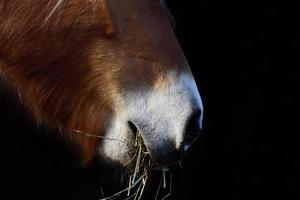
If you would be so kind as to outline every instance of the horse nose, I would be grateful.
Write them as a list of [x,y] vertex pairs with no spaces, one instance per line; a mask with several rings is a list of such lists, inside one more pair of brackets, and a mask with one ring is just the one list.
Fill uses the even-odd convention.
[[191,76],[178,77],[177,82],[170,84],[167,88],[163,88],[148,90],[144,90],[140,93],[132,93],[128,98],[128,103],[126,106],[126,119],[134,124],[141,135],[148,150],[154,161],[160,164],[169,165],[173,164],[179,161],[183,154],[194,142],[197,138],[202,127],[203,107],[200,95],[195,82]]
[[147,118],[141,121],[139,120],[129,121],[129,126],[133,132],[140,132],[144,140],[146,146],[153,160],[157,163],[163,165],[172,165],[178,163],[183,156],[185,151],[187,151],[192,144],[196,141],[198,137],[202,127],[202,110],[198,107],[192,110],[190,115],[186,115],[185,119],[181,119],[186,123],[181,123],[178,121],[172,122],[161,120],[155,120],[150,118]]

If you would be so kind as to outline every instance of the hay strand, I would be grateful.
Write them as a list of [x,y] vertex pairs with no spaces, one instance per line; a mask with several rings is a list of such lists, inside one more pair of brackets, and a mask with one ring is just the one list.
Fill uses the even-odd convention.
[[127,144],[129,143],[124,140],[117,139],[113,138],[110,138],[103,136],[90,134],[83,131],[77,130],[73,130],[74,133],[79,133],[84,135],[88,137],[102,139],[107,140],[116,141],[124,143],[128,143]]

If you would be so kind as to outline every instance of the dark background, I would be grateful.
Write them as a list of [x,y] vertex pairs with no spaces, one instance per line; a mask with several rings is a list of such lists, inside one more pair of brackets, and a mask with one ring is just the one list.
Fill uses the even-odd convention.
[[187,166],[188,178],[189,182],[186,187],[186,194],[197,194],[198,199],[258,199],[262,198],[269,199],[280,196],[285,199],[298,199],[300,195],[294,192],[299,190],[299,176],[300,168],[298,136],[299,132],[299,125],[298,108],[299,98],[295,95],[299,92],[300,74],[299,59],[300,35],[298,29],[300,16],[299,4],[289,4],[261,1],[235,1],[230,3],[226,1],[175,1],[174,14],[177,18],[178,26],[178,33],[196,79],[203,98],[205,110],[205,123],[202,137],[197,146],[198,154],[194,154]]
[[[299,177],[300,167],[298,137],[299,132],[298,102],[300,66],[299,60],[300,34],[298,30],[300,13],[300,5],[294,4],[244,0],[228,2],[224,1],[202,0],[193,1],[169,0],[168,4],[176,20],[176,32],[190,64],[202,96],[205,110],[204,129],[198,142],[186,157],[183,166],[183,171],[177,174],[174,182],[175,188],[171,199],[262,199],[270,199],[276,197],[287,199],[299,199]],[[0,142],[1,158],[1,196],[8,195],[2,199],[85,200],[98,200],[100,186],[109,191],[113,187],[111,182],[115,175],[112,171],[103,173],[102,168],[94,164],[85,169],[78,167],[69,146],[47,133],[51,131],[42,128],[37,130],[20,114],[21,108],[17,108],[14,102],[0,91],[1,138]]]

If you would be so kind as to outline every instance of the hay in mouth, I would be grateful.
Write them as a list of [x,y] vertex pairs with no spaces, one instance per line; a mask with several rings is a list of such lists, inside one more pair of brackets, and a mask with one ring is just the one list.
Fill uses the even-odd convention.
[[[144,194],[144,190],[150,175],[154,171],[161,171],[161,176],[159,185],[155,195],[155,200],[158,200],[162,189],[167,190],[169,192],[160,199],[165,200],[171,195],[172,185],[172,175],[168,167],[166,166],[156,164],[152,159],[144,144],[144,142],[140,132],[137,131],[135,142],[134,147],[135,145],[135,153],[132,159],[127,162],[124,166],[126,166],[129,164],[134,164],[134,168],[128,172],[129,177],[128,186],[124,189],[108,197],[98,199],[101,200],[105,200],[122,199],[129,200],[140,200]],[[169,182],[169,184],[166,183]]]
[[[171,195],[172,191],[172,175],[168,167],[163,165],[160,165],[154,162],[144,143],[143,139],[140,132],[136,129],[136,137],[134,143],[135,151],[134,155],[128,162],[123,165],[125,167],[130,164],[133,164],[134,168],[128,172],[129,179],[128,186],[124,189],[110,196],[103,198],[99,198],[99,200],[140,200],[143,196],[145,187],[150,176],[152,172],[161,172],[160,180],[155,196],[154,200],[165,200]],[[111,140],[128,143],[122,140],[89,134],[83,131],[77,130],[73,130],[73,134],[79,133],[84,135],[88,137],[96,138],[106,140]],[[103,197],[103,191],[100,187],[102,195]],[[161,191],[164,190],[164,193]]]

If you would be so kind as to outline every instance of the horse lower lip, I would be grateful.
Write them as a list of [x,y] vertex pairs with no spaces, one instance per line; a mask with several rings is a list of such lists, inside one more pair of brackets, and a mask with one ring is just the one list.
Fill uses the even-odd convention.
[[158,165],[171,166],[172,166],[176,164],[180,161],[180,157],[178,153],[177,155],[172,156],[168,158],[158,158],[152,157],[152,158],[156,164],[157,163]]

